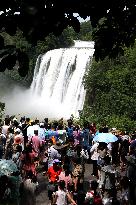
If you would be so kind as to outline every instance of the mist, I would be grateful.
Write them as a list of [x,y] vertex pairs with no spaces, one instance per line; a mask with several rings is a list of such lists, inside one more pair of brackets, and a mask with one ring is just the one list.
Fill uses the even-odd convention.
[[76,117],[79,117],[79,110],[82,110],[85,98],[86,93],[82,81],[84,75],[89,65],[92,60],[94,51],[94,42],[82,41],[75,41],[75,45],[70,48],[62,48],[49,51],[43,55],[40,55],[37,60],[34,72],[33,80],[30,88],[23,87],[21,82],[18,83],[6,77],[5,73],[0,74],[1,79],[0,80],[0,93],[1,101],[5,103],[5,114],[12,115],[16,115],[17,118],[24,116],[32,118],[37,118],[42,121],[44,118],[55,119],[59,119],[63,117],[66,121],[72,114]]
[[31,91],[30,88],[27,88],[12,80],[3,74],[0,74],[0,101],[5,103],[5,115],[9,115],[10,116],[14,115],[19,119],[23,116],[29,117],[33,119],[38,118],[39,120],[43,120],[46,116],[50,119],[59,119],[62,117],[67,120],[70,116],[70,114],[66,108],[62,107],[63,106],[55,101],[56,100],[52,101],[51,100],[46,98],[44,99],[43,99],[39,96],[34,95]]

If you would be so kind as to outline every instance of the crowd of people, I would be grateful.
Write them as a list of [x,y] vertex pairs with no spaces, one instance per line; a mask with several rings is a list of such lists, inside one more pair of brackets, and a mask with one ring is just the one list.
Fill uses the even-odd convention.
[[[29,118],[23,117],[19,120],[7,116],[0,124],[0,204],[23,205],[25,199],[25,204],[32,205],[36,204],[35,193],[39,186],[37,176],[39,172],[38,170],[42,167],[42,175],[48,178],[48,196],[51,205],[119,205],[134,205],[136,200],[136,174],[135,170],[136,166],[136,133],[131,133],[123,132],[114,128],[110,129],[105,125],[97,130],[94,123],[85,122],[83,126],[81,126],[73,121],[72,117],[64,123],[63,118],[57,121],[49,122],[47,117],[41,122],[37,119],[33,121]],[[116,136],[117,140],[107,142],[100,140],[94,140],[94,138],[101,133],[112,133],[112,135]],[[8,162],[13,163],[15,168],[3,166]],[[86,178],[86,168],[88,173],[89,177]]]

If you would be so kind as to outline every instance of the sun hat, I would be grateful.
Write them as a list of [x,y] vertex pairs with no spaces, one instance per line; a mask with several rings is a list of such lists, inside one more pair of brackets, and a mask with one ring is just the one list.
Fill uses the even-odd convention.
[[53,161],[54,165],[55,163],[59,163],[62,162],[58,159],[54,159]]

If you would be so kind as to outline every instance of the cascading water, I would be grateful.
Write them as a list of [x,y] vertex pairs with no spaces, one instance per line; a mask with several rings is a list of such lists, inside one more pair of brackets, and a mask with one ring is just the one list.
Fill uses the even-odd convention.
[[43,55],[41,55],[38,57],[34,73],[33,81],[31,85],[30,91],[33,97],[38,99],[37,100],[45,104],[45,112],[48,118],[51,111],[48,107],[53,108],[51,112],[54,112],[54,118],[59,117],[69,118],[72,113],[74,116],[78,116],[78,111],[82,109],[84,104],[85,96],[85,92],[84,87],[82,81],[83,81],[83,77],[86,71],[88,66],[92,59],[94,51],[94,43],[85,41],[75,41],[75,45],[70,48],[63,48],[52,50]]

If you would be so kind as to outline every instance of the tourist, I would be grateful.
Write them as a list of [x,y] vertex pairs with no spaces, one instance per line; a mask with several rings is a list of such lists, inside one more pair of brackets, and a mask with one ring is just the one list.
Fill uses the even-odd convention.
[[64,181],[60,181],[58,185],[58,192],[57,190],[54,194],[54,204],[59,205],[67,205],[67,201],[68,201],[72,204],[70,205],[76,205],[76,203],[72,198],[68,191],[65,191],[65,183]]
[[134,153],[133,151],[133,155],[127,156],[126,155],[127,165],[128,165],[127,168],[127,176],[129,180],[128,193],[128,197],[130,205],[135,205],[136,199],[136,170],[135,172],[136,168],[136,148]]
[[86,203],[84,204],[89,205],[103,205],[101,197],[98,191],[97,192],[98,184],[96,180],[92,180],[91,182],[90,180],[90,189],[86,194],[86,198],[85,196]]
[[121,190],[121,194],[120,199],[121,205],[129,205],[129,198],[127,197],[129,197],[128,193],[129,181],[128,177],[124,176],[120,181]]
[[28,144],[22,154],[20,158],[20,159],[22,163],[22,172],[24,173],[22,173],[24,177],[27,175],[27,172],[32,171],[32,172],[36,177],[36,170],[35,163],[36,157],[35,153],[32,148],[32,146]]
[[40,149],[42,145],[42,141],[40,139],[38,135],[38,130],[34,130],[34,136],[32,136],[31,140],[33,151],[34,151],[36,156],[38,157],[39,153],[40,153]]
[[3,155],[4,148],[5,144],[5,136],[2,132],[2,129],[0,127],[0,159],[2,159]]
[[48,170],[47,174],[49,183],[48,184],[48,196],[50,201],[51,199],[51,203],[53,200],[53,195],[52,195],[54,191],[56,191],[58,187],[58,183],[60,172],[61,174],[62,169],[60,165],[60,161],[58,159],[54,159],[53,162],[53,166],[49,167]]
[[99,156],[98,149],[99,143],[97,142],[95,142],[91,148],[90,150],[92,163],[93,163],[93,171],[92,175],[96,176],[97,177],[98,176],[98,172],[97,161]]
[[63,170],[60,174],[59,177],[59,181],[64,181],[65,182],[65,186],[66,190],[69,188],[67,187],[72,185],[72,178],[70,173],[69,166],[64,164],[63,166]]
[[36,192],[37,185],[36,181],[37,181],[31,170],[29,171],[28,171],[23,182],[23,186],[22,199],[20,204],[23,205],[25,202],[25,205],[36,205],[36,194],[35,196]]

